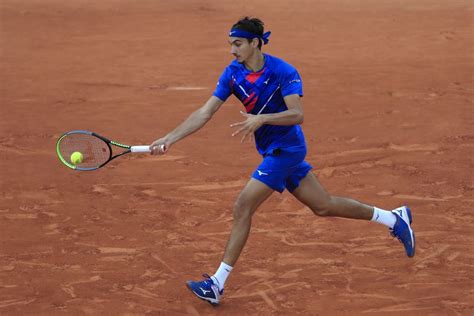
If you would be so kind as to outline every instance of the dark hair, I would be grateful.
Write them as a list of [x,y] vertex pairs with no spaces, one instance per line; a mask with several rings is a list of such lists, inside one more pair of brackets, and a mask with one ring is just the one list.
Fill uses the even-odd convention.
[[[262,36],[264,32],[264,22],[257,18],[252,18],[247,16],[243,18],[242,18],[238,21],[232,27],[232,29],[237,29],[249,32],[255,34],[259,36]],[[258,48],[261,49],[262,45],[262,41],[259,37],[259,43]],[[250,43],[253,39],[247,39]]]

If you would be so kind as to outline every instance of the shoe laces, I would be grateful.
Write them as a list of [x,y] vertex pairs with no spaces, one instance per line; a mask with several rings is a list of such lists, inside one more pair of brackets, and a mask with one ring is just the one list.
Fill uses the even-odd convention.
[[210,282],[212,286],[213,285],[219,286],[215,283],[214,279],[210,278],[212,277],[210,276],[206,273],[207,274],[202,274],[202,276],[206,279],[205,282]]
[[202,276],[206,279],[202,282],[208,283],[208,281],[211,285],[214,284],[214,283],[210,276],[206,273],[207,274],[202,274]]
[[[216,286],[220,294],[223,294],[224,289],[220,290],[219,288],[219,284],[216,284],[212,278],[207,273],[202,275],[202,276],[208,280],[205,281],[208,281],[209,280],[212,284]],[[219,281],[217,280],[216,280],[217,282]]]
[[389,228],[391,229],[389,229],[390,234],[393,238],[397,238],[400,243],[404,243],[403,242],[400,236],[399,236],[395,233],[394,229]]

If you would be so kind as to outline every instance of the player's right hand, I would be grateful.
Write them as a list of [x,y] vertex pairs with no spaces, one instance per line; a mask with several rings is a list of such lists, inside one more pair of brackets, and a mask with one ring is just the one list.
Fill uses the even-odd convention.
[[165,138],[161,138],[155,141],[150,145],[151,155],[162,155],[166,153],[169,149],[171,145]]

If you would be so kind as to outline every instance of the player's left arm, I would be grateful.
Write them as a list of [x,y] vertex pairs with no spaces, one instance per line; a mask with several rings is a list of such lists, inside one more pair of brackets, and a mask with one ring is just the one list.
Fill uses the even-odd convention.
[[269,114],[261,114],[257,115],[241,112],[241,114],[247,119],[244,121],[232,124],[231,127],[242,126],[234,132],[232,136],[243,133],[242,141],[244,141],[247,136],[251,135],[264,124],[273,125],[295,125],[303,123],[304,115],[300,95],[298,94],[284,96],[285,103],[288,109],[282,112]]
[[295,125],[302,124],[304,119],[304,115],[300,95],[296,94],[284,96],[285,103],[288,109],[285,111],[279,113],[267,114],[262,114],[258,115],[263,122],[262,124],[277,125]]

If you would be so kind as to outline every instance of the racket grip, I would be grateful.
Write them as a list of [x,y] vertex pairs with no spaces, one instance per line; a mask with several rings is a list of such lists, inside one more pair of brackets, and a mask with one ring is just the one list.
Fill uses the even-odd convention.
[[150,146],[131,146],[130,149],[132,153],[149,153],[151,151],[149,147]]

